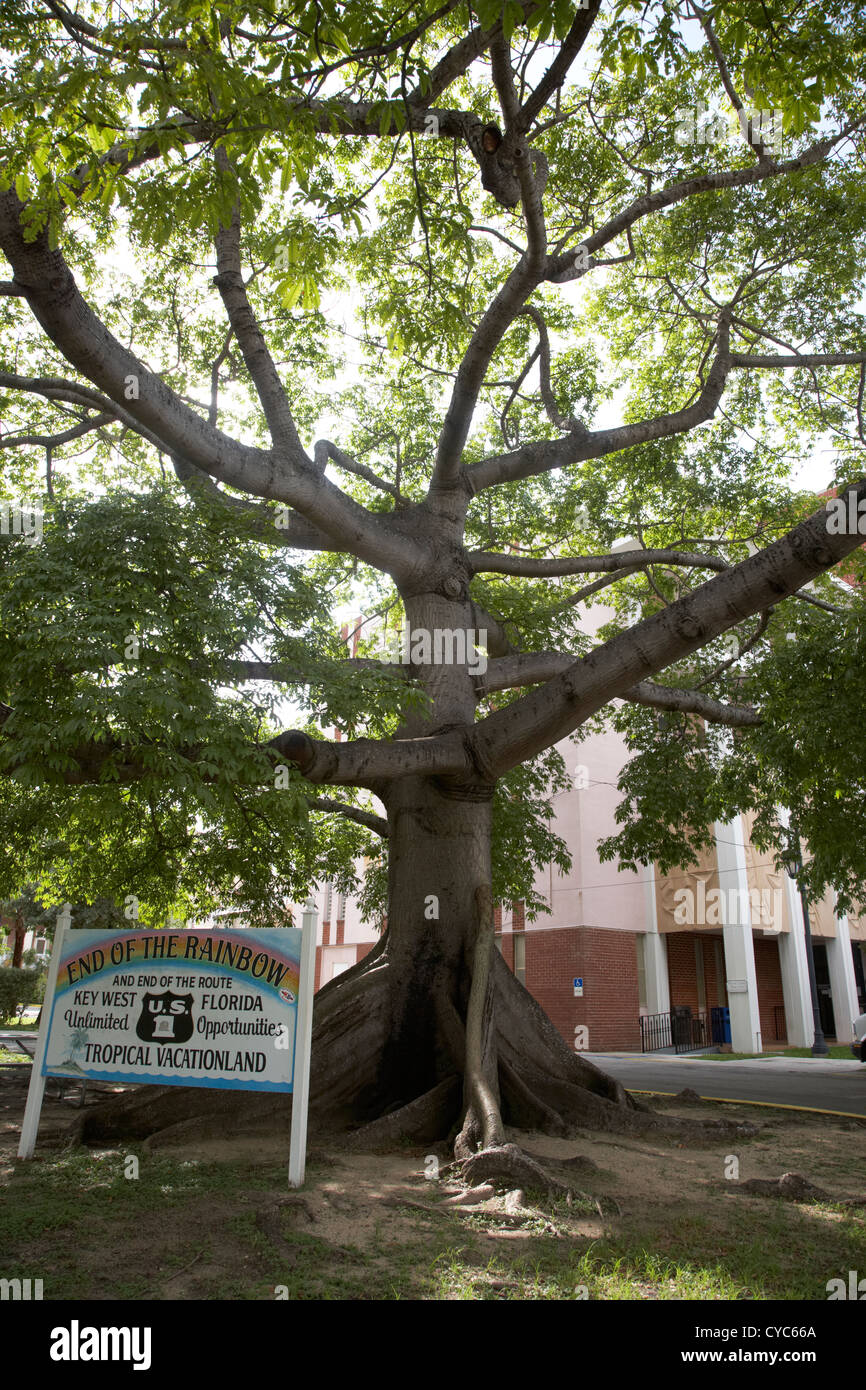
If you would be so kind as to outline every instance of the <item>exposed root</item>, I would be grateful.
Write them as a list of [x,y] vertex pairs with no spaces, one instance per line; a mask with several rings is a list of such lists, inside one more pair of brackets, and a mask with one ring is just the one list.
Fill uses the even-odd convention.
[[405,1138],[419,1142],[432,1142],[448,1131],[456,1116],[460,1092],[459,1078],[452,1074],[424,1095],[392,1112],[362,1126],[346,1138],[347,1147],[368,1149],[383,1145],[391,1145]]
[[455,1155],[460,1159],[472,1153],[477,1142],[481,1142],[485,1149],[499,1147],[505,1139],[499,1100],[495,1036],[492,1025],[493,1009],[493,993],[490,987],[491,960],[495,950],[494,937],[493,896],[489,884],[476,888],[476,930],[471,971],[471,986],[467,1010],[464,1068],[464,1094],[466,1109],[463,1126],[455,1142]]
[[537,1161],[513,1144],[507,1143],[496,1148],[483,1150],[467,1159],[461,1164],[461,1175],[464,1181],[473,1186],[481,1182],[492,1181],[511,1189],[517,1188],[540,1192],[546,1195],[565,1195],[569,1189],[565,1184],[544,1170]]
[[514,1127],[527,1130],[537,1129],[544,1133],[557,1137],[566,1137],[571,1132],[571,1128],[559,1113],[547,1104],[528,1086],[524,1083],[518,1074],[504,1058],[499,1061],[501,1095],[511,1123]]
[[[147,1139],[158,1132],[176,1132],[196,1121],[222,1135],[248,1132],[260,1128],[289,1131],[290,1107],[284,1094],[245,1092],[214,1089],[148,1086],[109,1097],[105,1102],[79,1112],[71,1128],[71,1138],[85,1143],[105,1141]],[[190,1116],[191,1106],[199,1108],[196,1115]]]
[[495,1187],[489,1183],[483,1183],[475,1187],[470,1187],[465,1190],[445,1199],[441,1205],[447,1208],[453,1208],[476,1204],[489,1200],[495,1196]]
[[803,1174],[787,1173],[774,1180],[755,1178],[733,1184],[726,1184],[726,1188],[753,1195],[781,1198],[785,1200],[804,1202],[815,1202],[832,1200],[826,1192],[813,1184]]

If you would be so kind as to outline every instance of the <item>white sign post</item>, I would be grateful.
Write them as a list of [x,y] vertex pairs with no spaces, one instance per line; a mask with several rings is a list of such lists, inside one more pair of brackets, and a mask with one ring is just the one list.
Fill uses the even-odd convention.
[[302,942],[299,981],[299,996],[296,1029],[294,1086],[293,1093],[288,1181],[290,1187],[300,1187],[304,1182],[306,1153],[313,1004],[317,926],[317,909],[309,900],[302,917]]
[[34,1152],[45,1085],[43,1069],[50,1027],[51,1009],[63,947],[64,935],[71,927],[71,904],[65,903],[58,914],[41,1015],[40,1027],[18,1150],[18,1158],[30,1159]]
[[289,1178],[291,1186],[300,1186],[304,1178],[316,937],[316,908],[307,903],[301,928],[154,929],[144,928],[71,930],[71,908],[67,903],[58,918],[18,1155],[29,1159],[34,1153],[46,1076],[140,1084],[293,1092]]

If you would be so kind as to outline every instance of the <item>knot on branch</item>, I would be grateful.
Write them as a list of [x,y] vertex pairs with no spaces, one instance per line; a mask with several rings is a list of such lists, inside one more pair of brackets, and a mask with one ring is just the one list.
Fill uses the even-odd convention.
[[483,124],[478,119],[468,124],[466,128],[466,140],[480,170],[482,187],[493,196],[500,206],[510,209],[518,205],[521,199],[521,188],[515,165],[513,153],[508,151],[499,127],[493,123]]
[[312,739],[302,731],[296,730],[290,730],[281,734],[271,741],[270,745],[282,756],[297,767],[301,773],[305,773],[311,766],[315,758],[315,746]]

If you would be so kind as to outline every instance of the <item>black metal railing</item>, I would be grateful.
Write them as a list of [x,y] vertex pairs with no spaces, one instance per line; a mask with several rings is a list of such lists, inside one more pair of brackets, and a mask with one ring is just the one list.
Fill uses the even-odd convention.
[[694,1012],[687,1006],[676,1006],[669,1013],[640,1016],[641,1048],[643,1053],[673,1048],[677,1054],[704,1048],[710,1045],[710,1035],[705,1010]]
[[773,1006],[774,1041],[787,1041],[787,1037],[785,1011],[784,1005]]
[[641,1038],[641,1049],[643,1053],[670,1048],[672,1044],[671,1035],[671,1015],[666,1013],[651,1015],[642,1015],[639,1019]]

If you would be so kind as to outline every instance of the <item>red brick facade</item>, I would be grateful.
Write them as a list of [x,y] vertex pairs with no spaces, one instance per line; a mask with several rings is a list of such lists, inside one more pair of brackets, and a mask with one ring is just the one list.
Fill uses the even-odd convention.
[[[586,1049],[590,1051],[621,1050],[640,1050],[639,1001],[635,933],[625,931],[578,927],[562,929],[531,929],[525,933],[526,987],[539,1002],[569,1045],[574,1046],[576,1028],[582,1024],[587,1028]],[[500,937],[503,957],[512,969],[514,957],[513,933],[504,932]],[[584,995],[578,998],[574,996],[573,977],[584,977]]]
[[[718,981],[716,944],[721,939],[702,933],[685,932],[667,934],[666,938],[671,1007],[688,1006],[696,1013],[702,1007],[708,1011],[718,1005],[728,1003],[725,980]],[[755,937],[753,941],[762,1044],[785,1040],[784,1001],[778,943],[776,939]],[[696,953],[696,941],[703,955],[705,984],[704,999],[700,999]],[[783,1037],[776,1038],[777,1022]],[[774,1013],[778,1008],[782,1010],[781,1015]]]
[[[512,918],[517,930],[501,931],[501,912],[497,909],[496,936],[504,961],[513,970],[515,936],[523,935],[525,943],[525,983],[569,1045],[574,1046],[576,1027],[587,1027],[586,1045],[587,1051],[640,1051],[639,998],[636,932],[586,927],[523,930],[523,904],[514,904]],[[666,937],[671,1007],[688,1006],[695,1012],[727,1003],[724,977],[719,980],[717,944],[721,938],[698,932],[667,933]],[[777,940],[755,938],[754,945],[762,1040],[765,1045],[776,1041],[776,1008],[784,1004]],[[325,944],[329,944],[334,934],[341,945],[343,922],[338,920],[335,932],[325,923]],[[362,960],[377,944],[371,941],[355,945],[356,961]],[[700,997],[695,943],[703,958],[704,994]],[[315,988],[321,987],[322,947],[317,948]],[[584,996],[574,997],[573,978],[583,977]]]
[[[784,1005],[784,1001],[778,941],[774,939],[758,939],[754,941],[756,977],[759,1007],[761,1036],[763,1046],[776,1041],[784,1041],[786,1032],[784,1010],[774,1017],[774,1010]],[[776,1018],[780,1021],[781,1040],[776,1037]]]
[[[714,1007],[727,1005],[726,980],[718,976],[716,943],[722,944],[719,938],[696,932],[668,933],[666,939],[671,1007],[688,1006],[696,1013],[703,1008],[708,1011]],[[703,956],[704,994],[702,999],[699,991],[696,946]],[[724,974],[724,957],[722,953],[722,971]]]

